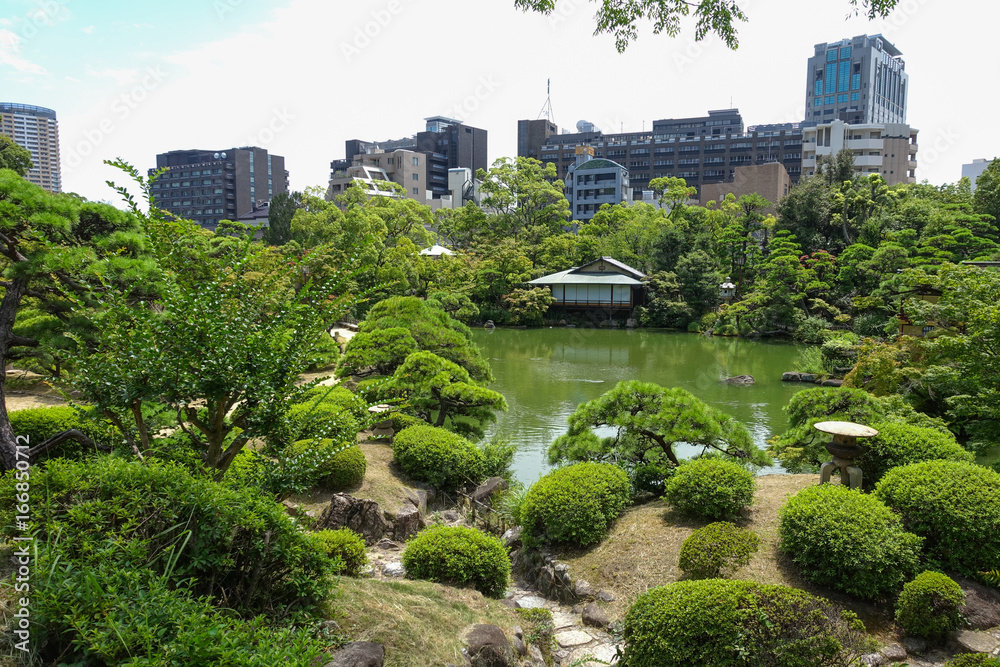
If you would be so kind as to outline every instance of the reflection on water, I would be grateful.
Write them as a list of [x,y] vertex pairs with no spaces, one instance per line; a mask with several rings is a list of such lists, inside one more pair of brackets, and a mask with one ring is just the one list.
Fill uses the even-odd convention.
[[[554,328],[523,330],[513,329],[475,330],[474,339],[491,365],[498,381],[491,387],[505,395],[510,409],[488,430],[487,437],[499,433],[519,445],[514,464],[516,478],[529,484],[548,469],[546,450],[554,438],[565,432],[567,418],[580,403],[596,398],[620,381],[636,379],[666,386],[679,386],[746,423],[758,446],[763,446],[768,438],[785,429],[787,422],[782,409],[792,394],[805,387],[801,384],[780,382],[781,373],[792,369],[799,349],[796,345],[705,336],[678,332]],[[725,378],[745,374],[753,375],[757,384],[749,386],[733,385],[723,382]],[[678,446],[679,457],[695,455],[696,447]]]

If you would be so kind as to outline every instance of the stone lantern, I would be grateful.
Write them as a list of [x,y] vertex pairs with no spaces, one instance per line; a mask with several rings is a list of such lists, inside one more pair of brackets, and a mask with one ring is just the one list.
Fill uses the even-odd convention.
[[735,295],[736,289],[736,285],[730,281],[730,277],[728,275],[725,281],[720,284],[720,293],[723,300],[727,303],[729,303]]
[[368,407],[368,411],[374,418],[383,417],[382,421],[373,424],[373,437],[378,438],[391,437],[394,433],[391,418],[385,419],[385,415],[391,411],[392,407],[387,404],[379,404]]
[[857,442],[857,438],[867,438],[876,436],[878,431],[870,427],[846,421],[828,421],[815,423],[813,427],[822,432],[833,435],[833,440],[824,446],[832,456],[832,460],[821,465],[821,478],[820,483],[828,483],[834,470],[839,468],[841,477],[841,485],[846,484],[853,489],[860,489],[862,485],[862,471],[857,467],[853,465],[855,459],[863,453]]

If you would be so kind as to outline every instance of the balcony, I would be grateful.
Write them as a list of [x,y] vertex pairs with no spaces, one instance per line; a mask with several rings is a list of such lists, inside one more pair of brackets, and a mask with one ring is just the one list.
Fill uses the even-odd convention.
[[907,145],[908,149],[908,153],[912,154],[916,154],[918,150],[918,144],[916,143],[910,143]]
[[844,147],[852,150],[880,150],[884,148],[884,139],[876,139],[866,138],[864,139],[845,140]]
[[912,159],[908,161],[907,166],[909,170],[915,170],[917,167],[917,161]]
[[879,155],[862,155],[858,156],[855,156],[854,161],[856,167],[881,167],[883,164],[883,156]]

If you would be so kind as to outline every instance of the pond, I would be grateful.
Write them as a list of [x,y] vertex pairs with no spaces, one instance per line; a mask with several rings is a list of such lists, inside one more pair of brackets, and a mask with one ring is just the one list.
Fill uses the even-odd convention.
[[[655,330],[614,330],[577,328],[474,330],[474,339],[491,365],[498,382],[490,387],[504,394],[510,407],[487,431],[487,437],[499,434],[518,445],[513,467],[516,479],[529,485],[550,468],[545,454],[552,441],[567,429],[567,419],[580,403],[594,399],[622,380],[638,380],[682,387],[708,403],[732,415],[748,426],[758,446],[763,447],[770,437],[785,430],[788,422],[782,408],[795,392],[814,385],[780,382],[782,372],[793,370],[800,346],[783,342],[766,342]],[[745,386],[724,383],[724,378],[745,374],[753,375],[757,384]],[[681,445],[676,449],[680,457],[689,457],[701,450]],[[761,472],[782,472],[778,466]]]

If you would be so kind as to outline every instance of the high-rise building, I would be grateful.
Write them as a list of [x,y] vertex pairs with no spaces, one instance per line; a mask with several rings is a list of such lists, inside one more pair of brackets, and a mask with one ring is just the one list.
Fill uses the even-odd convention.
[[818,156],[833,157],[842,150],[850,150],[854,157],[854,171],[862,175],[880,174],[888,185],[916,182],[915,174],[918,130],[902,123],[849,124],[839,120],[833,121],[804,129],[802,168],[807,175],[815,174]]
[[985,170],[992,161],[984,158],[980,159],[974,159],[971,163],[962,165],[962,177],[970,179],[970,188],[973,193],[976,187],[976,182],[978,178]]
[[835,120],[856,124],[891,123],[906,123],[908,77],[901,51],[880,35],[861,35],[850,39],[844,39],[838,42],[817,44],[813,56],[808,60],[805,120],[807,124],[825,123]]
[[14,103],[0,103],[0,133],[11,137],[16,143],[29,151],[34,167],[26,175],[27,180],[53,192],[60,192],[62,188],[60,170],[60,161],[58,127],[55,111],[44,107]]
[[235,220],[270,202],[274,195],[288,192],[288,173],[285,169],[284,157],[270,154],[266,149],[255,147],[240,147],[219,151],[194,149],[169,151],[156,156],[156,169],[149,170],[150,175],[161,169],[167,170],[155,180],[151,190],[157,206],[183,218],[193,220],[207,228],[214,229],[220,220]]

